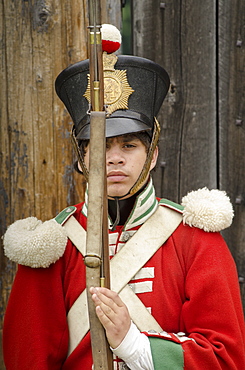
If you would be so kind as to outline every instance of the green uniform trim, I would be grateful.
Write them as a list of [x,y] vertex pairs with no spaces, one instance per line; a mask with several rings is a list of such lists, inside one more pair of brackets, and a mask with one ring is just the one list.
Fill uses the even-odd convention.
[[184,209],[184,207],[183,206],[173,202],[167,199],[163,199],[165,198],[161,199],[160,198],[159,205],[165,206],[169,208],[173,209],[180,213],[182,213]]
[[184,369],[184,361],[183,350],[181,345],[171,341],[165,340],[161,338],[152,337],[148,337],[150,343],[153,362],[154,370],[180,370]]
[[77,208],[74,206],[69,206],[60,212],[55,218],[56,222],[61,225],[62,225],[68,220],[70,216],[74,214]]

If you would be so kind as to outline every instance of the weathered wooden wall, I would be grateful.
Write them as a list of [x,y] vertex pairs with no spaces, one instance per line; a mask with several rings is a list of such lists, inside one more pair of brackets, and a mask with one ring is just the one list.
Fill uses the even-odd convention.
[[214,1],[210,0],[203,2],[191,0],[169,0],[165,2],[143,0],[139,1],[133,0],[133,46],[135,54],[155,60],[166,68],[171,78],[171,88],[167,99],[159,115],[159,119],[163,126],[160,144],[160,156],[159,165],[154,175],[158,195],[180,202],[182,198],[188,191],[202,187],[219,188],[226,191],[230,197],[235,211],[234,224],[223,233],[237,264],[245,308],[245,175],[245,108],[244,104],[245,92],[245,4],[243,0]]
[[[73,176],[71,146],[69,141],[70,121],[61,104],[55,96],[54,87],[54,78],[66,65],[86,56],[87,51],[84,42],[86,37],[85,8],[81,1],[61,1],[49,0],[47,1],[1,1],[0,6],[1,42],[1,79],[1,114],[0,143],[1,199],[0,231],[1,235],[5,232],[7,226],[16,220],[32,215],[44,220],[52,217],[69,202],[74,202],[79,196],[78,178]],[[1,298],[0,315],[2,324],[3,315],[16,268],[14,264],[6,259],[1,248],[1,270],[0,282]]]
[[[1,0],[0,5],[0,117],[1,121],[0,132],[0,236],[3,235],[8,225],[18,219],[32,215],[44,221],[53,217],[61,210],[69,204],[73,204],[83,199],[83,178],[73,171],[74,156],[70,139],[71,120],[64,107],[57,97],[54,90],[54,81],[59,72],[69,65],[87,57],[87,29],[88,23],[87,0],[43,0],[15,1]],[[3,317],[12,282],[16,271],[16,266],[4,257],[1,244],[0,253],[0,329],[2,325]],[[103,14],[104,22],[111,22],[120,28],[120,0],[103,0]],[[3,362],[0,349],[0,369],[4,369]]]
[[[244,82],[245,4],[243,0],[211,1],[199,2],[192,0],[169,0],[165,2],[142,0],[131,0],[133,5],[133,48],[135,54],[150,58],[166,67],[171,77],[171,90],[158,119],[163,123],[159,165],[154,175],[158,195],[177,201],[190,190],[205,186],[212,188],[218,187],[227,191],[235,208],[235,220],[232,227],[224,233],[237,264],[241,282],[245,276],[245,177]],[[1,62],[0,117],[1,121],[0,132],[0,235],[4,233],[7,226],[17,219],[33,215],[43,220],[50,218],[67,205],[79,201],[83,196],[82,178],[75,174],[72,168],[73,156],[69,136],[71,121],[55,94],[53,84],[58,73],[68,65],[86,57],[87,1],[51,0],[8,1],[2,0],[0,4],[0,48]],[[15,265],[6,260],[0,248],[0,326],[15,271]],[[103,22],[111,22],[120,28],[121,23],[120,0],[104,0]],[[4,368],[0,355],[0,370]]]
[[162,136],[160,148],[160,166],[155,177],[158,194],[178,200],[190,189],[198,188],[205,185],[209,187],[217,187],[217,159],[216,152],[217,138],[216,121],[217,117],[216,108],[217,95],[216,86],[216,12],[213,0],[203,2],[187,1],[169,1],[161,5],[159,1],[144,1],[134,1],[134,50],[136,54],[155,60],[166,68],[169,73],[171,80],[170,92],[159,117],[159,121],[163,124]]
[[239,273],[244,306],[245,309],[245,2],[241,0],[233,1],[219,1],[219,20],[218,71],[219,78],[218,83],[218,125],[219,145],[218,149],[219,157],[219,184],[221,189],[225,189],[231,197],[234,206],[235,216],[233,224],[224,234],[233,255],[236,261]]

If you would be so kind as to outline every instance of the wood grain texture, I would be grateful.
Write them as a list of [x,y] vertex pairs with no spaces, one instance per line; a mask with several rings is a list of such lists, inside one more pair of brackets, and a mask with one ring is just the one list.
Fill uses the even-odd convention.
[[244,36],[245,28],[245,6],[242,0],[219,2],[170,1],[164,2],[142,0],[133,2],[133,45],[135,54],[154,60],[166,68],[170,76],[171,86],[158,118],[162,126],[162,132],[159,145],[160,153],[158,166],[153,175],[158,196],[163,196],[178,202],[189,191],[206,186],[210,188],[219,188],[226,191],[231,198],[235,211],[235,218],[232,226],[223,233],[237,264],[245,307],[245,234],[244,230],[245,218],[245,159],[244,102],[245,90],[244,85],[245,65]]
[[[0,235],[3,235],[7,227],[16,220],[30,216],[35,216],[43,221],[52,218],[60,211],[68,205],[75,204],[84,199],[84,188],[85,182],[82,176],[76,173],[72,167],[75,159],[70,138],[70,131],[72,126],[71,119],[63,104],[56,95],[54,87],[55,78],[64,68],[87,57],[87,42],[88,8],[87,0],[62,1],[54,0],[9,1],[3,0],[0,4],[0,77],[1,81],[0,98],[0,115],[1,119],[0,132],[0,204],[1,208],[0,221]],[[15,272],[16,266],[5,258],[1,243],[0,254],[0,329],[2,325],[3,317]],[[102,0],[102,9],[104,16],[104,22],[112,23],[120,28],[121,24],[120,0]],[[2,357],[0,352],[0,369],[4,369]]]
[[170,76],[171,82],[170,92],[159,115],[159,120],[163,127],[160,144],[160,165],[156,171],[155,180],[158,195],[169,197],[177,201],[189,190],[198,188],[202,186],[216,187],[216,91],[216,46],[215,42],[216,24],[216,10],[211,0],[202,4],[191,1],[171,1],[164,3],[165,7],[160,5],[157,1],[150,2],[146,1],[135,2],[134,9],[134,46],[136,54],[154,60],[166,68]]
[[[159,164],[154,174],[157,194],[178,202],[190,190],[205,186],[226,190],[234,205],[235,215],[234,223],[224,234],[237,264],[245,307],[245,236],[244,232],[245,216],[245,129],[244,107],[245,41],[245,4],[243,0],[213,2],[209,0],[205,2],[170,0],[165,2],[142,0],[134,0],[133,5],[133,42],[134,54],[155,60],[169,71],[171,82],[170,91],[158,118],[162,125]],[[83,199],[84,179],[73,171],[74,156],[70,142],[71,118],[54,92],[54,81],[59,72],[69,65],[87,57],[87,1],[50,0],[12,1],[2,0],[0,4],[0,78],[1,82],[0,97],[0,208],[0,235],[4,233],[8,225],[17,219],[33,215],[43,220],[51,218],[67,205],[75,203]],[[15,272],[15,265],[6,259],[0,248],[0,325]],[[121,2],[117,0],[102,0],[102,10],[103,22],[111,23],[121,28]],[[0,368],[4,369],[2,361],[0,355]]]
[[230,197],[234,207],[235,217],[232,225],[224,234],[237,265],[244,305],[245,308],[245,197],[245,5],[243,0],[237,0],[232,2],[219,2],[219,87],[218,123],[219,133],[219,180],[220,188],[226,191]]

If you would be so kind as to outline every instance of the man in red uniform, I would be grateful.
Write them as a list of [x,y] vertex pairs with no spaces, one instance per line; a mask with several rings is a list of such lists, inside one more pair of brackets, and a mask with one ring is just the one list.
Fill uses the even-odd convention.
[[[106,124],[107,149],[106,156],[109,218],[109,250],[111,255],[113,290],[94,287],[91,291],[97,314],[106,331],[107,337],[115,356],[114,369],[201,369],[241,370],[245,368],[244,325],[236,268],[228,248],[218,231],[229,226],[232,216],[232,208],[225,193],[214,190],[201,189],[186,196],[183,200],[183,207],[163,199],[156,198],[150,174],[156,163],[158,154],[157,143],[159,125],[155,118],[169,87],[169,77],[162,67],[146,59],[120,55],[117,60],[109,61],[112,75],[106,77],[110,83],[106,88],[110,98],[109,113]],[[69,220],[78,220],[78,232],[85,233],[87,221],[87,191],[84,202],[66,209],[53,220],[42,223],[34,218],[18,221],[10,226],[4,238],[5,252],[11,259],[20,263],[9,301],[5,317],[3,339],[6,370],[59,370],[92,369],[92,357],[86,310],[81,309],[86,286],[83,245],[79,246],[69,230]],[[76,141],[83,160],[76,166],[86,174],[90,152],[89,139],[89,98],[87,92],[88,60],[69,67],[60,74],[56,81],[56,90],[73,118]],[[167,239],[156,245],[155,240],[163,234],[171,221],[172,215],[183,215],[183,219]],[[119,258],[127,247],[135,252],[134,258],[122,263]],[[138,266],[128,281],[119,289],[121,277],[134,269],[134,265]],[[138,262],[154,244],[155,249],[139,267]],[[73,321],[74,311],[78,301],[78,314],[81,320]],[[168,212],[169,218],[162,218],[162,211]],[[117,82],[112,94],[112,80]]]

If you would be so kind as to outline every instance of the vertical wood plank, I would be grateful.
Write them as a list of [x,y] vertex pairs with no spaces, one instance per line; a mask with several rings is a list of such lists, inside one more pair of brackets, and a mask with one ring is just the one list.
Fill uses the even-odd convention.
[[[0,150],[1,186],[0,190],[1,218],[0,232],[2,236],[8,225],[18,219],[32,215],[44,220],[54,217],[58,212],[68,204],[75,203],[82,199],[83,195],[82,179],[72,171],[73,155],[69,135],[71,125],[69,117],[54,91],[54,81],[59,72],[69,64],[77,61],[87,56],[87,51],[85,45],[86,37],[86,2],[74,1],[71,8],[70,1],[48,1],[16,2],[3,1],[0,6],[1,30],[1,45],[1,98],[0,102],[1,112]],[[16,265],[3,257],[2,243],[0,251],[1,256],[0,295],[1,293],[0,320],[1,328],[4,313],[16,269]],[[4,369],[2,355],[0,355],[0,368]]]
[[[179,136],[179,125],[181,114],[181,84],[177,82],[177,78],[181,74],[177,72],[173,72],[175,68],[179,71],[179,67],[178,63],[171,63],[179,53],[179,44],[174,35],[178,34],[179,27],[178,22],[180,18],[179,5],[179,1],[175,1],[175,6],[169,2],[167,8],[160,7],[160,3],[156,1],[149,2],[145,0],[139,2],[133,1],[133,28],[133,54],[154,60],[164,67],[169,72],[172,87],[178,84],[179,88],[178,93],[168,94],[168,98],[165,101],[158,117],[162,130],[159,145],[159,155],[158,164],[153,174],[154,182],[158,196],[167,196],[174,200],[178,198],[179,160],[178,150]],[[164,33],[169,25],[168,36]],[[171,15],[172,24],[167,21]],[[174,124],[170,125],[170,116]],[[178,99],[178,103],[176,105],[176,99]],[[170,94],[171,94],[171,104],[170,101]],[[153,12],[153,6],[155,11]]]
[[240,279],[242,295],[245,309],[245,232],[244,228],[245,222],[245,117],[245,15],[245,3],[241,0],[234,1],[219,2],[219,176],[220,188],[227,191],[234,206],[235,216],[233,224],[224,234],[236,262]]
[[182,130],[182,138],[180,167],[180,196],[184,195],[187,191],[205,186],[212,188],[217,188],[217,163],[216,159],[217,145],[216,110],[217,99],[216,82],[216,5],[214,1],[208,1],[200,3],[190,1],[186,1],[185,8],[182,8],[181,21],[182,25],[181,30],[182,79],[185,100]]
[[101,3],[102,10],[101,14],[102,18],[102,23],[108,23],[112,24],[118,28],[120,30],[122,26],[121,7],[121,0],[102,0]]
[[171,86],[169,95],[160,114],[160,119],[163,123],[163,127],[160,145],[160,164],[154,177],[158,195],[167,196],[177,201],[189,190],[198,188],[203,186],[216,187],[216,51],[215,39],[216,35],[216,11],[215,4],[212,0],[201,3],[187,0],[185,1],[170,1],[163,3],[156,1],[151,2],[143,1],[134,3],[134,49],[138,55],[150,58],[163,65],[170,74]]

